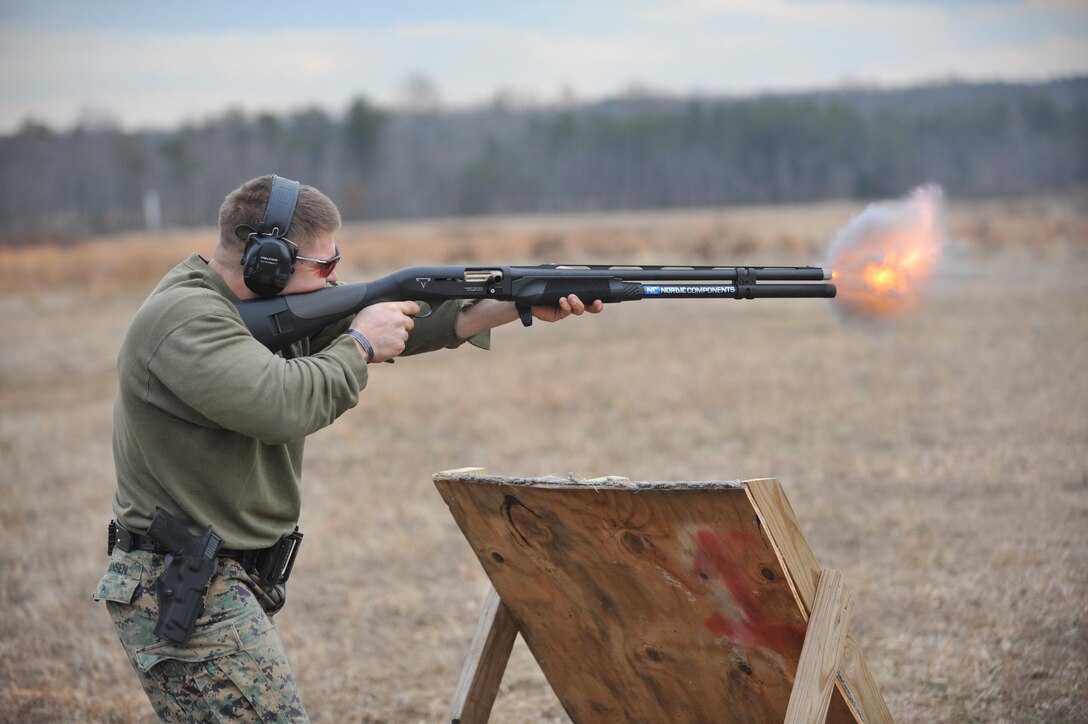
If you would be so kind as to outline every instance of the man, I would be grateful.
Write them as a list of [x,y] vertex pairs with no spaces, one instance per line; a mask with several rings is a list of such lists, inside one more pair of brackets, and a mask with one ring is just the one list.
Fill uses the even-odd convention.
[[[164,720],[218,720],[223,718],[304,721],[308,720],[272,617],[286,601],[284,585],[298,544],[301,462],[305,436],[326,426],[355,405],[367,381],[367,366],[402,355],[458,347],[466,341],[488,348],[490,329],[518,318],[514,304],[495,300],[444,303],[419,319],[420,305],[409,301],[376,304],[274,355],[248,333],[233,302],[269,293],[292,294],[316,290],[337,281],[339,212],[319,190],[267,175],[247,182],[226,196],[219,213],[220,240],[209,261],[195,254],[167,273],[136,314],[119,351],[113,439],[118,484],[113,502],[116,521],[111,527],[111,562],[93,597],[105,602],[130,660],[157,714]],[[209,575],[202,613],[182,636],[155,635],[161,612],[155,581],[173,615],[173,601],[183,598],[171,575],[191,575],[150,528],[159,508],[183,527],[182,534],[200,534],[209,527],[223,540],[216,556],[206,567]],[[533,308],[535,318],[551,322],[603,308],[599,300],[589,307],[572,294],[556,307]],[[270,260],[259,245],[267,242],[289,256],[283,278],[270,286],[258,267]],[[270,231],[266,223],[288,187],[294,211]]]

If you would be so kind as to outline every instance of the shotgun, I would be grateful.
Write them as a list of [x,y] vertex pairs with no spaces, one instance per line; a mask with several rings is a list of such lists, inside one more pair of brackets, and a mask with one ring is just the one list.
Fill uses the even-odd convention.
[[558,299],[574,293],[588,304],[596,300],[609,303],[643,299],[684,299],[833,298],[837,292],[828,270],[816,267],[632,266],[574,265],[549,264],[532,266],[481,265],[465,266],[411,266],[372,281],[332,286],[318,291],[245,300],[235,303],[244,323],[258,341],[275,353],[368,306],[379,302],[416,301],[433,305],[454,299],[494,299],[514,302],[524,325],[532,324],[531,306],[558,304]]

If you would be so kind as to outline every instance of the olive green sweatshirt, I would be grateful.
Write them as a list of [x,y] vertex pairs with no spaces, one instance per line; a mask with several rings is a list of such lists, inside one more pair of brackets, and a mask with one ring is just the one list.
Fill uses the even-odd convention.
[[[157,506],[166,509],[195,532],[211,524],[229,549],[265,548],[295,529],[301,504],[301,471],[305,436],[328,425],[353,406],[367,382],[367,368],[353,339],[343,335],[350,318],[274,355],[250,335],[233,305],[237,296],[204,259],[195,254],[166,274],[138,311],[124,339],[117,358],[118,386],[114,410],[113,447],[118,484],[113,508],[119,522],[133,532],[145,532]],[[453,328],[461,305],[447,302],[416,322],[404,354],[461,346]],[[485,332],[471,341],[486,349],[490,338]]]

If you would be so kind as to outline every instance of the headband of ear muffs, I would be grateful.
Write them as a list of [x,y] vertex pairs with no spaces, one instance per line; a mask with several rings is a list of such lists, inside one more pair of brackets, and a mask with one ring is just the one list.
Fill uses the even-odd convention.
[[250,229],[242,257],[243,275],[246,286],[260,296],[273,296],[283,291],[294,268],[295,260],[298,253],[297,246],[285,239],[290,228],[300,189],[300,182],[273,175],[268,202],[257,230],[242,224],[238,229]]

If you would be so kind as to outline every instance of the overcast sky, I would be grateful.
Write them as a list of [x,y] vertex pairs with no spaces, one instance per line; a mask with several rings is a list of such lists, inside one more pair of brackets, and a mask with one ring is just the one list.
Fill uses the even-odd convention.
[[586,101],[639,85],[668,93],[742,94],[863,84],[889,86],[948,80],[1034,80],[1088,73],[1088,0],[832,0],[489,0],[465,2],[431,0],[336,2],[332,0],[264,1],[0,0],[0,134],[12,131],[29,117],[63,129],[82,117],[110,117],[126,128],[168,128],[236,108],[247,112],[286,111],[316,104],[336,115],[357,95],[388,107],[406,100],[409,77],[428,77],[447,106],[485,102],[501,90],[541,104],[572,96]]

